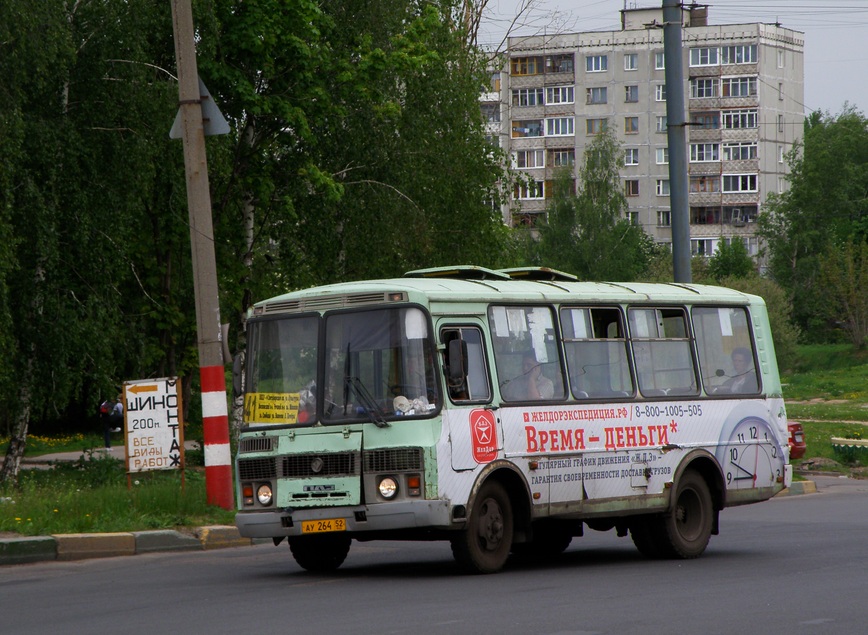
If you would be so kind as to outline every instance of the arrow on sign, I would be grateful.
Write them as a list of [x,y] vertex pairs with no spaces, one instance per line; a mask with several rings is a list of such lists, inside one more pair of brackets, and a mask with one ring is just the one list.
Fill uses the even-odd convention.
[[128,391],[137,394],[141,392],[154,392],[158,390],[158,386],[154,385],[135,385],[128,388]]

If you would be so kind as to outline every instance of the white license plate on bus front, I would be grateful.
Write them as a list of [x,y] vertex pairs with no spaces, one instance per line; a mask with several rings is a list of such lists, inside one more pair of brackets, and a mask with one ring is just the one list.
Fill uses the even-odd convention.
[[346,531],[346,523],[344,518],[337,518],[335,519],[326,519],[320,520],[302,521],[302,533],[320,533],[342,531]]

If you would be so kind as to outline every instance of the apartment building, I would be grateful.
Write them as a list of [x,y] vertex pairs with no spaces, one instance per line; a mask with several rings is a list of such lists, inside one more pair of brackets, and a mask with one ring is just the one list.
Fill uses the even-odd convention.
[[[602,129],[613,130],[624,148],[624,165],[621,175],[631,221],[641,225],[656,242],[671,244],[665,74],[661,7],[644,9],[626,9],[621,12],[622,30],[509,38],[503,68],[493,76],[492,93],[483,96],[483,107],[516,169],[525,176],[504,210],[504,222],[533,227],[543,218],[556,170],[571,165],[575,176],[585,148]],[[709,25],[707,5],[687,5],[683,10],[683,84],[686,109],[691,249],[694,254],[711,255],[721,240],[743,239],[753,255],[759,250],[755,223],[768,193],[783,191],[787,167],[783,158],[801,136],[804,113],[803,34],[777,25],[757,23]]]

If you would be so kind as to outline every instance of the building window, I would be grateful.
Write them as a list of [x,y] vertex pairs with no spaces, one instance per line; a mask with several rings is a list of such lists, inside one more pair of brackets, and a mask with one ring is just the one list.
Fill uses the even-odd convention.
[[715,243],[714,239],[691,239],[691,254],[697,256],[705,256],[707,257],[713,255],[715,247]]
[[639,226],[640,224],[639,212],[633,211],[629,211],[625,214],[627,219],[630,224],[635,226]]
[[671,211],[667,209],[665,210],[657,210],[657,226],[662,227],[667,227],[671,226]]
[[757,192],[757,174],[723,174],[722,181],[723,187],[721,192],[725,193]]
[[590,55],[586,57],[586,72],[603,72],[607,70],[607,55]]
[[541,73],[543,57],[517,57],[510,60],[510,70],[511,74],[517,76],[536,75]]
[[534,137],[538,137],[542,136],[542,120],[517,120],[512,122],[512,138]]
[[666,133],[668,129],[668,125],[667,116],[656,116],[656,133]]
[[706,162],[719,161],[719,144],[713,143],[696,143],[690,145],[690,162]]
[[570,136],[575,134],[574,125],[574,117],[562,117],[558,118],[552,118],[546,119],[546,136]]
[[665,57],[663,51],[656,51],[654,55],[655,55],[655,70],[665,70]]
[[603,104],[607,103],[607,88],[605,87],[586,88],[586,104]]
[[522,107],[527,106],[540,106],[544,104],[544,92],[543,88],[524,88],[512,90],[512,106]]
[[784,131],[784,118],[783,114],[778,114],[778,132],[783,133]]
[[638,70],[638,54],[634,53],[626,53],[624,56],[624,71],[633,71]]
[[699,48],[690,48],[689,63],[691,67],[700,66],[712,66],[720,64],[718,56],[719,51],[717,47],[703,47]]
[[713,143],[695,143],[690,145],[690,162],[706,162],[719,161],[719,144]]
[[660,148],[656,148],[656,164],[661,165],[665,165],[669,163],[669,156],[668,147],[664,147]]
[[631,180],[625,180],[625,195],[628,197],[635,197],[639,196],[639,180]]
[[500,103],[483,103],[481,106],[481,110],[484,120],[490,123],[498,123],[501,121],[500,110]]
[[741,45],[725,46],[721,48],[721,64],[725,65],[740,64],[753,64],[757,63],[757,45],[753,44],[745,44]]
[[689,191],[692,193],[720,193],[720,178],[716,176],[711,176],[703,175],[701,176],[691,176],[689,183]]
[[670,181],[667,179],[656,179],[656,192],[657,196],[670,196]]
[[639,166],[639,148],[625,148],[625,166]]
[[756,128],[758,120],[757,117],[757,110],[753,109],[741,109],[743,110],[722,111],[723,129],[739,129]]
[[545,57],[546,72],[550,73],[565,72],[574,72],[574,58],[573,54],[558,54]]
[[721,79],[721,97],[748,97],[757,95],[757,77],[729,77]]
[[695,78],[690,80],[690,94],[691,98],[712,98],[717,96],[718,92],[718,82],[717,78]]
[[783,49],[777,51],[777,64],[778,68],[784,68],[785,54]]
[[490,83],[491,92],[499,93],[501,88],[501,74],[498,70],[498,72],[491,72]]
[[522,200],[535,200],[544,199],[544,192],[545,190],[543,181],[529,180],[528,182],[515,184],[513,199]]
[[723,144],[723,160],[727,161],[746,160],[757,159],[758,146],[756,142],[727,142]]
[[541,168],[545,167],[545,155],[544,150],[540,149],[538,150],[519,150],[514,153],[514,165],[518,168]]
[[550,150],[551,165],[558,167],[573,166],[575,163],[575,149],[559,149],[557,150]]
[[598,134],[602,132],[607,129],[607,118],[595,118],[593,119],[586,119],[586,133],[589,135],[593,135]]
[[625,87],[625,102],[629,103],[633,103],[638,102],[639,98],[639,87],[636,85],[629,85]]
[[720,127],[720,116],[718,112],[697,112],[691,114],[690,124],[692,128],[708,130],[717,129]]
[[638,134],[639,128],[638,117],[634,116],[629,117],[625,117],[624,122],[624,128],[625,134]]
[[784,99],[784,94],[783,83],[779,81],[778,86],[778,97],[779,101],[783,101]]
[[555,86],[546,88],[546,104],[552,105],[555,104],[571,104],[575,102],[574,92],[575,92],[574,86],[570,85],[564,86]]
[[666,102],[666,84],[655,84],[655,102]]
[[778,147],[778,163],[782,164],[784,163],[785,155],[784,146],[780,145]]

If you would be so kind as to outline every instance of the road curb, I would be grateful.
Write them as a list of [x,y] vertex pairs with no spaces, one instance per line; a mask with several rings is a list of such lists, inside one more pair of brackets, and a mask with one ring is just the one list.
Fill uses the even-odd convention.
[[784,496],[808,494],[812,494],[817,493],[816,483],[813,481],[807,480],[805,481],[796,481],[792,483],[790,487],[785,489],[777,495],[779,496]]
[[172,551],[189,551],[235,547],[253,545],[251,538],[242,538],[235,526],[209,526],[196,529],[192,535],[172,530],[159,530],[135,532],[62,534],[40,537],[20,537],[0,539],[0,566],[52,561],[68,561]]
[[23,564],[56,559],[56,541],[51,537],[23,537],[0,540],[0,565],[7,564]]

